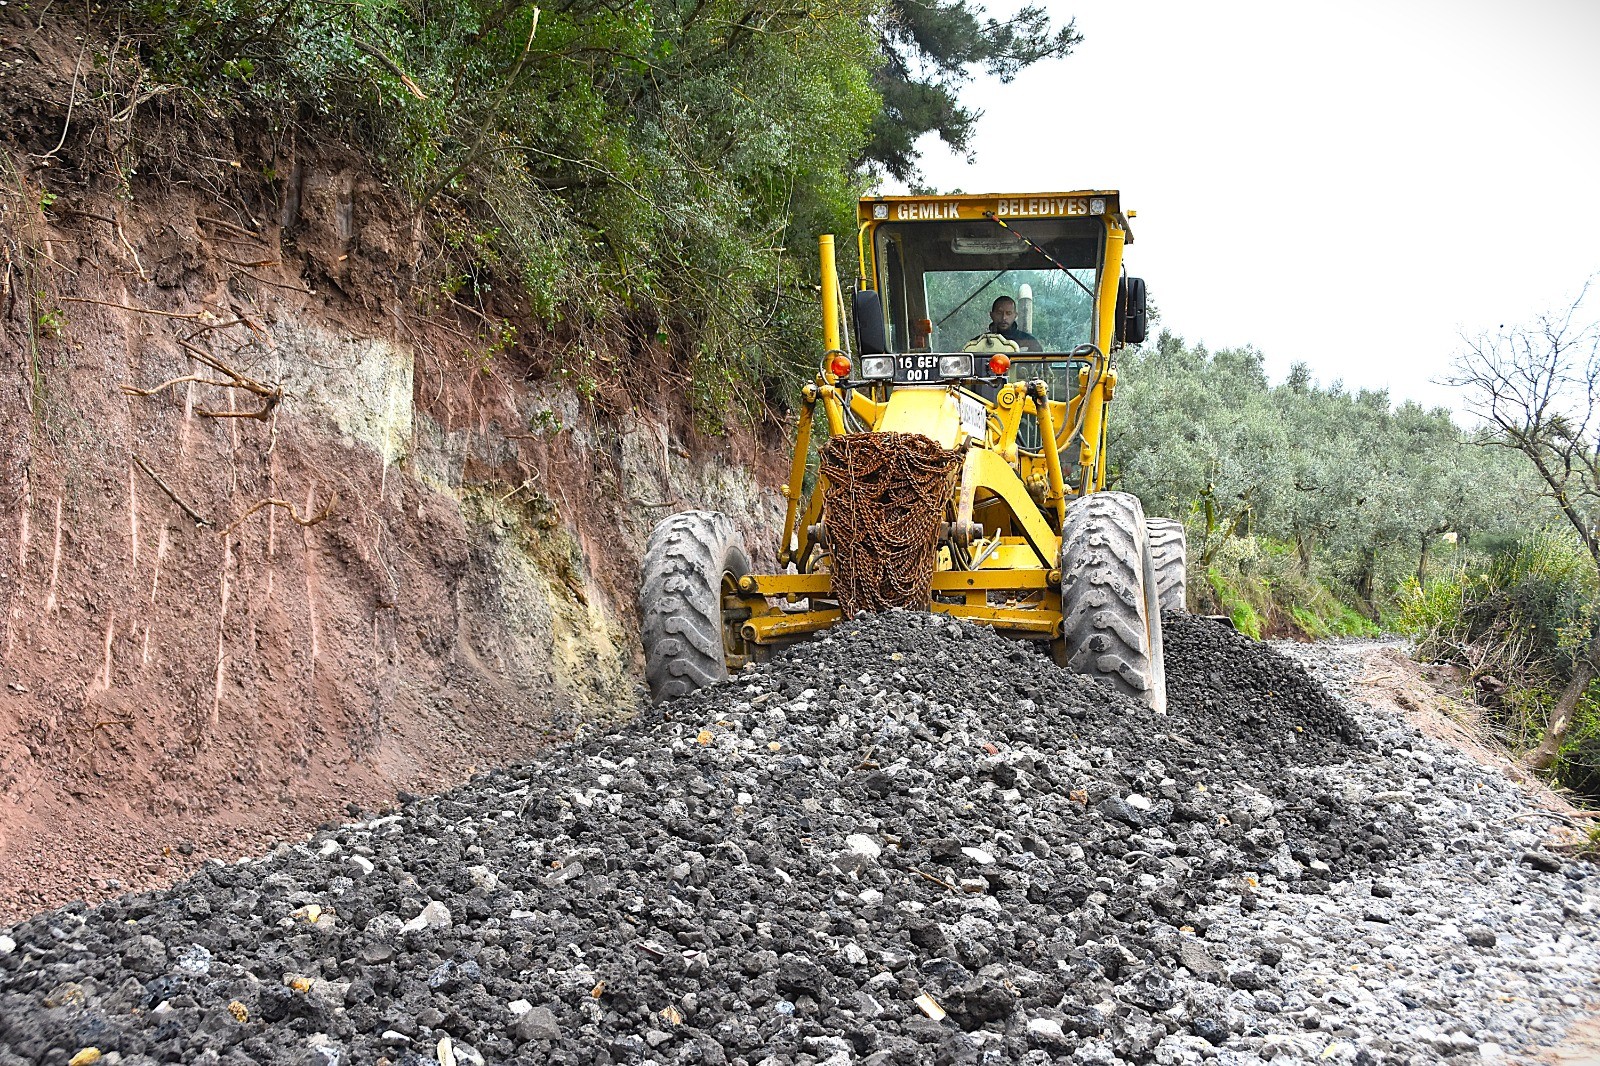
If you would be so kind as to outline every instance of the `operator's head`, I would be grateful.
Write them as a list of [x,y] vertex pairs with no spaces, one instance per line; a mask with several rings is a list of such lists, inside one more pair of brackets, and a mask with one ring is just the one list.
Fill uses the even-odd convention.
[[1008,329],[1016,322],[1017,314],[1015,301],[1010,296],[1000,296],[993,303],[991,307],[991,323],[1000,330]]

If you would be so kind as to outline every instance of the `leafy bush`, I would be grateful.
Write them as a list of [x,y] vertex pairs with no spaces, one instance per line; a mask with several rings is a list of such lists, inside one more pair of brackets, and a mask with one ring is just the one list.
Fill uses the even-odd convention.
[[1230,538],[1204,573],[1205,585],[1199,601],[1202,609],[1230,615],[1237,629],[1253,637],[1290,635],[1297,632],[1314,639],[1377,635],[1379,628],[1342,600],[1326,582],[1304,568],[1292,544],[1263,537]]
[[1227,616],[1238,631],[1254,639],[1260,639],[1263,631],[1263,618],[1252,602],[1248,591],[1235,584],[1215,566],[1206,571],[1207,582],[1214,596],[1221,613]]
[[[1397,624],[1417,641],[1419,655],[1432,660],[1453,662],[1465,667],[1502,733],[1517,747],[1527,747],[1538,740],[1558,692],[1572,674],[1574,662],[1600,608],[1600,594],[1593,565],[1583,548],[1565,530],[1543,529],[1527,535],[1508,549],[1475,566],[1461,566],[1421,587],[1413,580],[1401,597]],[[1575,781],[1590,794],[1597,792],[1593,765],[1600,762],[1600,683],[1593,683],[1584,696],[1557,766],[1558,779]]]
[[[196,90],[182,97],[218,112],[251,115],[273,129],[312,127],[366,150],[431,223],[440,258],[434,292],[492,315],[522,312],[583,327],[630,321],[648,343],[664,332],[698,396],[716,399],[718,417],[696,419],[708,427],[789,394],[797,371],[816,358],[815,233],[853,229],[853,207],[865,180],[858,166],[880,104],[873,83],[882,45],[871,24],[879,4],[858,0],[817,8],[754,9],[724,0],[684,5],[624,5],[584,0],[543,10],[524,0],[363,0],[331,7],[319,0],[286,0],[267,6],[240,0],[112,0],[99,10],[138,51],[152,79]],[[723,402],[728,392],[752,395],[745,405]]]

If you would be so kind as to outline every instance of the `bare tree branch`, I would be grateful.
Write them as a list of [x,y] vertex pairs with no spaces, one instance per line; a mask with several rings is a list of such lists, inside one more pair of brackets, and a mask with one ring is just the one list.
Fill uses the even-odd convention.
[[[1494,442],[1522,453],[1536,470],[1551,497],[1585,547],[1600,578],[1600,414],[1595,407],[1600,395],[1600,320],[1586,320],[1585,301],[1597,278],[1591,278],[1563,310],[1539,315],[1530,326],[1513,326],[1465,340],[1448,383],[1466,389],[1468,409],[1484,418],[1494,431]],[[1573,723],[1578,703],[1600,669],[1600,622],[1596,620],[1575,657],[1572,672],[1553,707],[1540,744],[1525,759],[1533,769],[1548,769],[1556,761]]]

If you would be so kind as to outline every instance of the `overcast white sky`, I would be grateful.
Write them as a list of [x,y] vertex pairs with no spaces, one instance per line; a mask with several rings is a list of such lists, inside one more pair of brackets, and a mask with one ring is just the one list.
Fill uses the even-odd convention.
[[1453,390],[1429,382],[1445,374],[1459,334],[1523,320],[1570,297],[1600,265],[1600,0],[1432,0],[1195,3],[1182,0],[1083,0],[1046,3],[1057,19],[1075,18],[1085,41],[1070,58],[1036,66],[1008,85],[977,77],[964,98],[982,111],[971,165],[931,137],[922,144],[924,177],[940,191],[1051,191],[1085,188],[1120,188],[1125,207],[1138,211],[1128,270],[1146,278],[1167,328],[1214,348],[1253,343],[1278,381],[1295,360],[1307,361],[1320,381],[1390,389],[1392,397],[1459,406]]

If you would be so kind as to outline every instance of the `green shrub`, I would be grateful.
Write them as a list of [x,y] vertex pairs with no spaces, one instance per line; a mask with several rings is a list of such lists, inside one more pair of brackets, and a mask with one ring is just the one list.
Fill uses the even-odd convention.
[[1199,597],[1201,609],[1229,615],[1240,630],[1254,637],[1289,634],[1296,630],[1314,639],[1378,635],[1379,627],[1344,602],[1329,585],[1303,569],[1292,544],[1264,537],[1233,537],[1217,552],[1215,562],[1204,574],[1210,595]]
[[[667,329],[680,356],[693,355],[698,423],[709,429],[791,399],[796,377],[817,361],[816,232],[853,232],[854,204],[866,181],[858,167],[881,103],[872,83],[882,53],[873,20],[881,9],[867,0],[757,12],[730,0],[683,5],[619,4],[582,0],[541,10],[526,0],[362,0],[335,8],[314,0],[259,5],[242,0],[109,0],[98,11],[122,39],[134,42],[148,79],[194,90],[168,98],[229,116],[247,115],[273,129],[307,128],[360,147],[412,200],[432,228],[438,255],[427,291],[494,315],[527,312],[544,320],[608,328],[625,319],[645,338]],[[724,403],[722,393],[749,394],[748,402]]]
[[[1515,747],[1524,748],[1538,743],[1552,706],[1571,675],[1575,659],[1593,626],[1600,601],[1593,564],[1585,550],[1565,531],[1545,529],[1528,534],[1492,558],[1474,557],[1421,587],[1413,580],[1403,592],[1396,617],[1402,630],[1416,640],[1418,656],[1432,661],[1450,661],[1466,667],[1474,680],[1491,677],[1496,680],[1482,696],[1500,733]],[[1600,682],[1594,683],[1582,698],[1556,768],[1558,779],[1591,796],[1600,794]]]
[[1235,583],[1216,566],[1212,566],[1206,573],[1207,582],[1220,612],[1229,617],[1237,630],[1254,639],[1260,639],[1263,631],[1263,619],[1251,597],[1250,590]]

